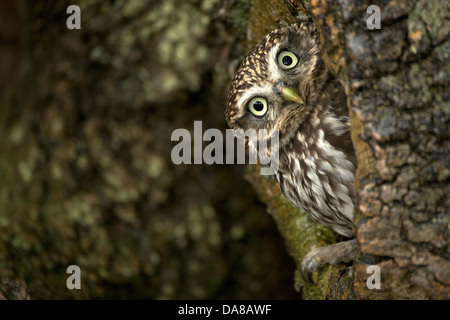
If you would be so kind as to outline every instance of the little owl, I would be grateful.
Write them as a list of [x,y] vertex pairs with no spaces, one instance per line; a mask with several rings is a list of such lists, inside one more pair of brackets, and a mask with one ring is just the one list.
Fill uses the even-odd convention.
[[302,208],[311,218],[350,240],[312,250],[302,261],[301,269],[303,277],[310,281],[312,272],[327,263],[351,262],[356,252],[356,243],[353,225],[355,154],[351,140],[346,95],[342,86],[327,69],[319,53],[319,34],[311,20],[305,20],[271,32],[247,55],[238,68],[228,94],[228,102],[225,114],[229,126],[234,129],[265,129],[271,132],[278,129],[279,137],[279,165],[276,175],[282,194],[296,206]]

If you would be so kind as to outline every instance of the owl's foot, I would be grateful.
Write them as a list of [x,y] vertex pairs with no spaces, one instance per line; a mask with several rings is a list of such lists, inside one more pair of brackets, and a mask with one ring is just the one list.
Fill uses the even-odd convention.
[[323,247],[315,248],[305,256],[301,264],[301,274],[304,280],[310,283],[313,283],[313,272],[319,270],[323,265],[328,264],[337,264],[343,262],[349,262],[353,260],[357,252],[357,248],[356,239],[340,242],[330,245]]

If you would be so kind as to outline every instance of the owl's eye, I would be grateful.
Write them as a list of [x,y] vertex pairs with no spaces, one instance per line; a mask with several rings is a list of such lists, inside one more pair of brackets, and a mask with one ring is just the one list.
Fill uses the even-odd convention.
[[256,97],[252,99],[251,99],[248,105],[248,108],[253,115],[257,117],[263,117],[267,112],[268,108],[266,99],[265,99],[261,97]]
[[290,51],[284,50],[279,53],[278,56],[277,61],[278,59],[278,63],[281,67],[282,68],[287,70],[290,69],[294,68],[297,64],[298,63],[298,59],[296,55]]

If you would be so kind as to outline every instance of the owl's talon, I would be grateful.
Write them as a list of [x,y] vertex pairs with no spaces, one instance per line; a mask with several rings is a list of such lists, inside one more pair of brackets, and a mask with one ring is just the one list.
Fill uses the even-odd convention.
[[357,248],[356,239],[345,241],[323,247],[313,249],[305,256],[301,264],[301,273],[302,277],[307,283],[312,284],[314,283],[313,278],[313,273],[320,270],[325,264],[337,264],[343,262],[348,262],[352,261],[355,256],[357,252]]
[[301,268],[301,275],[304,281],[309,284],[314,284],[312,277],[312,274],[308,268],[302,265]]
[[323,265],[319,260],[316,254],[316,252],[319,250],[315,249],[310,252],[307,256],[305,256],[301,264],[301,273],[302,277],[306,282],[310,284],[314,284],[315,282],[314,283],[313,273],[319,270],[322,265]]
[[352,276],[353,272],[353,266],[349,266],[343,269],[339,270],[339,279],[341,279],[347,277],[348,277],[348,275]]
[[301,274],[303,279],[309,284],[314,284],[313,277],[312,278],[313,269],[315,268],[311,268],[311,264],[309,262],[307,263],[302,262],[301,267]]

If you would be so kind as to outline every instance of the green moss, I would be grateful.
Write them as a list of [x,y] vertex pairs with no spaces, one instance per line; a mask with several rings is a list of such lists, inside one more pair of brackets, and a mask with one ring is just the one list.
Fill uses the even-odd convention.
[[[311,284],[305,283],[301,275],[300,269],[302,260],[309,252],[314,247],[319,247],[334,243],[337,239],[335,233],[329,229],[311,220],[307,214],[301,210],[295,207],[286,199],[281,195],[277,182],[272,178],[265,177],[260,175],[258,166],[249,166],[248,169],[247,179],[251,182],[259,197],[267,206],[268,211],[274,219],[281,234],[286,244],[288,251],[295,261],[297,268],[294,275],[294,286],[298,292],[302,292],[302,297],[306,299],[323,299],[328,298],[341,299],[345,295],[349,295],[348,290],[344,290],[341,285],[337,284],[337,289],[330,294],[328,289],[337,281],[344,283],[350,281],[348,276],[341,279],[338,275],[340,271],[346,267],[342,265],[327,266],[313,275],[316,284]],[[337,280],[330,280],[335,277]]]
[[291,10],[287,6],[284,1],[274,0],[254,0],[254,2],[249,15],[247,29],[248,50],[249,50],[260,41],[271,31],[277,28],[282,24],[289,24],[295,22],[296,18],[292,14]]
[[247,26],[248,19],[254,0],[235,0],[227,13],[227,19],[231,24],[236,31],[237,37],[241,40],[245,38]]

